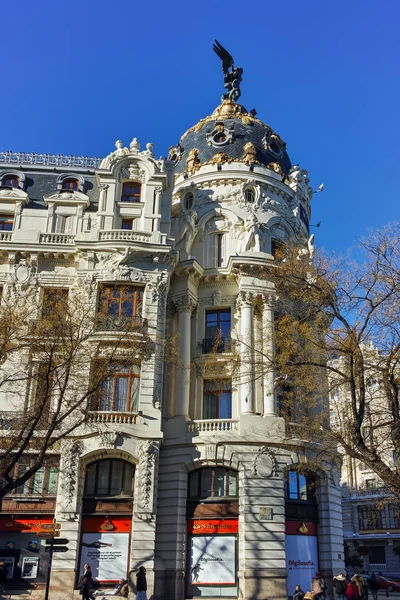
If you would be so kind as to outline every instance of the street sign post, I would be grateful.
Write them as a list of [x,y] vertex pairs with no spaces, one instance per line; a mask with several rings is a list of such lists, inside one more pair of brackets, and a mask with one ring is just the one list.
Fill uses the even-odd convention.
[[44,551],[52,554],[53,553],[66,552],[68,551],[68,547],[64,546],[46,546]]
[[60,535],[60,531],[38,531],[40,532],[36,533],[37,537],[43,538],[43,537],[47,538],[54,537],[59,537]]
[[57,539],[49,538],[44,542],[48,545],[67,545],[69,542],[69,540],[65,538],[59,538]]
[[57,530],[61,529],[61,524],[59,523],[53,523],[45,524],[41,523],[40,526],[40,530]]

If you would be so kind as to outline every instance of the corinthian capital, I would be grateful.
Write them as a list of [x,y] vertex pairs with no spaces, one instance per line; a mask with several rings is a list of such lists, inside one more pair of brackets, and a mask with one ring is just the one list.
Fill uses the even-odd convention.
[[255,296],[252,292],[246,291],[241,291],[238,295],[236,305],[237,303],[237,307],[238,311],[245,307],[253,306]]
[[263,308],[266,309],[275,309],[278,301],[278,296],[273,292],[267,292],[262,294],[262,300]]
[[193,298],[188,294],[179,297],[175,299],[173,299],[173,303],[178,313],[185,312],[192,312],[197,308],[197,304]]

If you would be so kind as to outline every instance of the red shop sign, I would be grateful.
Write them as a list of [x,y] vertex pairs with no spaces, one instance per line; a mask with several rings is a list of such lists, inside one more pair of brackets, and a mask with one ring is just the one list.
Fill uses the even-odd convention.
[[192,535],[225,534],[238,534],[238,519],[197,519],[195,520],[191,520],[187,522],[187,533]]
[[37,533],[41,528],[42,524],[53,524],[53,517],[37,518],[30,518],[24,519],[8,517],[0,517],[0,532],[8,532],[31,533]]
[[286,521],[286,534],[295,535],[317,536],[317,524],[313,522],[301,521]]
[[130,532],[131,528],[131,519],[126,517],[88,517],[83,519],[83,532],[88,533],[92,533],[99,532],[103,533],[112,532]]

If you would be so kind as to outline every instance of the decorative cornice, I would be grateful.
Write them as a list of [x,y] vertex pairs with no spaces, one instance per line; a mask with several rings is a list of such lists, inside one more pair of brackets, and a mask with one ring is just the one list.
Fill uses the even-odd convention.
[[79,157],[73,155],[65,156],[62,154],[53,155],[49,154],[28,153],[20,152],[16,153],[9,151],[5,152],[0,152],[0,163],[13,164],[26,164],[46,166],[67,167],[94,168],[98,168],[102,160],[101,157],[88,158],[87,156]]

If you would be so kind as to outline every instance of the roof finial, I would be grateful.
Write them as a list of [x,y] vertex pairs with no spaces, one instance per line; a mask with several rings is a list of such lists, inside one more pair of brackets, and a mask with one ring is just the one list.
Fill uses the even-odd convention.
[[214,51],[222,61],[222,68],[224,75],[224,86],[227,92],[227,93],[222,96],[221,101],[228,99],[233,102],[237,101],[241,94],[240,88],[240,84],[242,80],[243,69],[240,67],[234,67],[234,59],[224,47],[216,40],[213,46]]

